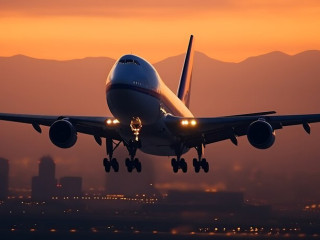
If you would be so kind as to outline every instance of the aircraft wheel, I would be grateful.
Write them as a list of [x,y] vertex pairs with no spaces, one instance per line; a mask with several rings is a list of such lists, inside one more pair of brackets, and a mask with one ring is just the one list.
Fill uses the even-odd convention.
[[187,164],[184,158],[182,158],[180,162],[180,166],[184,174],[185,173],[187,172]]
[[205,173],[207,173],[209,170],[209,165],[205,158],[203,158],[201,162],[202,167]]
[[128,172],[131,173],[133,171],[133,167],[132,164],[129,164],[127,167]]
[[107,158],[104,158],[103,161],[103,166],[107,166],[105,165],[109,162]]
[[198,165],[198,160],[195,158],[193,158],[193,165],[194,167]]
[[128,158],[126,158],[125,163],[125,164],[127,168],[130,164],[130,159]]
[[173,172],[176,173],[177,173],[179,168],[177,160],[174,158],[172,158],[171,163],[171,164],[173,168]]
[[113,158],[111,161],[111,163],[110,163],[112,168],[113,168],[115,172],[118,172],[119,170],[119,164],[117,160],[115,159],[117,158]]
[[128,172],[132,172],[133,168],[134,168],[133,164],[133,160],[132,162],[129,158],[126,158],[125,163],[125,164],[127,168]]
[[138,173],[140,173],[142,169],[142,167],[141,163],[137,158],[136,160],[138,161],[135,161],[135,167]]
[[110,172],[111,166],[111,165],[107,158],[104,158],[103,163],[105,170],[105,172]]

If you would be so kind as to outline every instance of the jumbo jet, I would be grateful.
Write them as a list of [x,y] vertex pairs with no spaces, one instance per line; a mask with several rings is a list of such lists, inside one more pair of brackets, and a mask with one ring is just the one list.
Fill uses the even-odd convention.
[[254,147],[260,149],[266,149],[272,146],[275,140],[275,130],[281,129],[285,126],[296,125],[302,125],[305,131],[310,134],[310,128],[309,123],[320,122],[320,114],[294,115],[275,115],[275,111],[262,112],[239,115],[206,118],[194,117],[189,108],[190,100],[193,58],[193,36],[191,35],[176,95],[166,86],[153,66],[143,58],[131,54],[122,56],[116,61],[109,74],[106,81],[106,98],[108,106],[113,116],[108,117],[74,116],[63,115],[59,116],[35,115],[0,113],[0,120],[12,121],[31,124],[35,130],[41,133],[41,125],[50,127],[49,136],[52,143],[61,148],[70,148],[76,143],[78,133],[82,133],[92,135],[98,144],[102,146],[102,139],[105,139],[107,157],[102,160],[106,172],[119,171],[119,164],[113,153],[121,143],[127,148],[129,157],[124,160],[128,172],[136,171],[141,172],[142,166],[136,155],[137,150],[153,155],[162,156],[173,156],[171,163],[174,172],[187,172],[188,166],[186,160],[181,156],[193,148],[197,151],[197,157],[192,160],[194,171],[198,173],[202,169],[206,174],[209,170],[209,164],[203,156],[205,146],[219,141],[228,140],[237,145],[237,137],[246,135],[250,144]]

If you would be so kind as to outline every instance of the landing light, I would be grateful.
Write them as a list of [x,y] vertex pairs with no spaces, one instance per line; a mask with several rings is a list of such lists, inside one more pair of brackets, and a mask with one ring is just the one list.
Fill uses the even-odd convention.
[[108,119],[105,121],[106,125],[112,125],[119,124],[120,123],[118,119],[112,119],[114,120],[110,119]]
[[190,120],[182,120],[181,123],[182,126],[192,126],[193,127],[197,125],[197,121],[194,119]]

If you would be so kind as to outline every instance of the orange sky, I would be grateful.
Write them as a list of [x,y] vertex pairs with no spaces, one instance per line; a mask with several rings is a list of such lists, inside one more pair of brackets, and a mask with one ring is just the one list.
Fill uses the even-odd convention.
[[277,50],[292,54],[311,49],[320,49],[320,1],[316,0],[303,1],[299,0],[208,0],[197,1],[183,0],[164,0],[160,1],[138,0],[131,1],[85,0],[57,0],[53,1],[33,0],[0,0],[0,56],[9,56],[17,54],[23,54],[37,58],[66,59],[81,58],[91,56],[105,56],[116,58],[125,53],[132,53],[137,54],[153,62],[185,52],[189,35],[194,34],[196,38],[196,49],[216,59],[227,61],[241,61],[247,57]]

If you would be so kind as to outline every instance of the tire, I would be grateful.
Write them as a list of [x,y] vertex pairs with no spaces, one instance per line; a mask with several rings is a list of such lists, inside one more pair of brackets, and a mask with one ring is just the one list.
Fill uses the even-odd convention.
[[111,165],[114,171],[115,172],[119,172],[119,164],[117,160],[115,159],[117,158],[113,158],[111,161]]
[[180,162],[180,166],[182,170],[183,173],[186,173],[187,171],[187,164],[184,158],[182,158]]
[[174,158],[172,158],[171,163],[173,170],[174,173],[177,173],[179,169],[178,163],[176,159]]
[[202,163],[201,164],[203,169],[205,173],[208,173],[209,171],[209,165],[207,161],[205,160],[207,159],[202,159]]
[[128,167],[129,166],[131,162],[129,158],[126,158],[125,163],[126,167]]
[[131,173],[133,169],[132,163],[131,165],[130,163],[127,167],[128,172]]
[[198,164],[199,166],[198,161],[196,158],[193,158],[193,165],[195,168]]
[[103,164],[105,164],[104,169],[105,167],[105,172],[109,173],[111,168],[111,165],[109,161],[107,161]]
[[109,161],[108,158],[104,158],[103,161],[103,166],[106,166],[107,165]]
[[136,165],[136,169],[138,173],[140,173],[142,169],[142,166],[140,161],[138,161]]
[[173,158],[172,157],[171,162],[172,167],[176,166],[177,164],[177,162],[175,158]]

